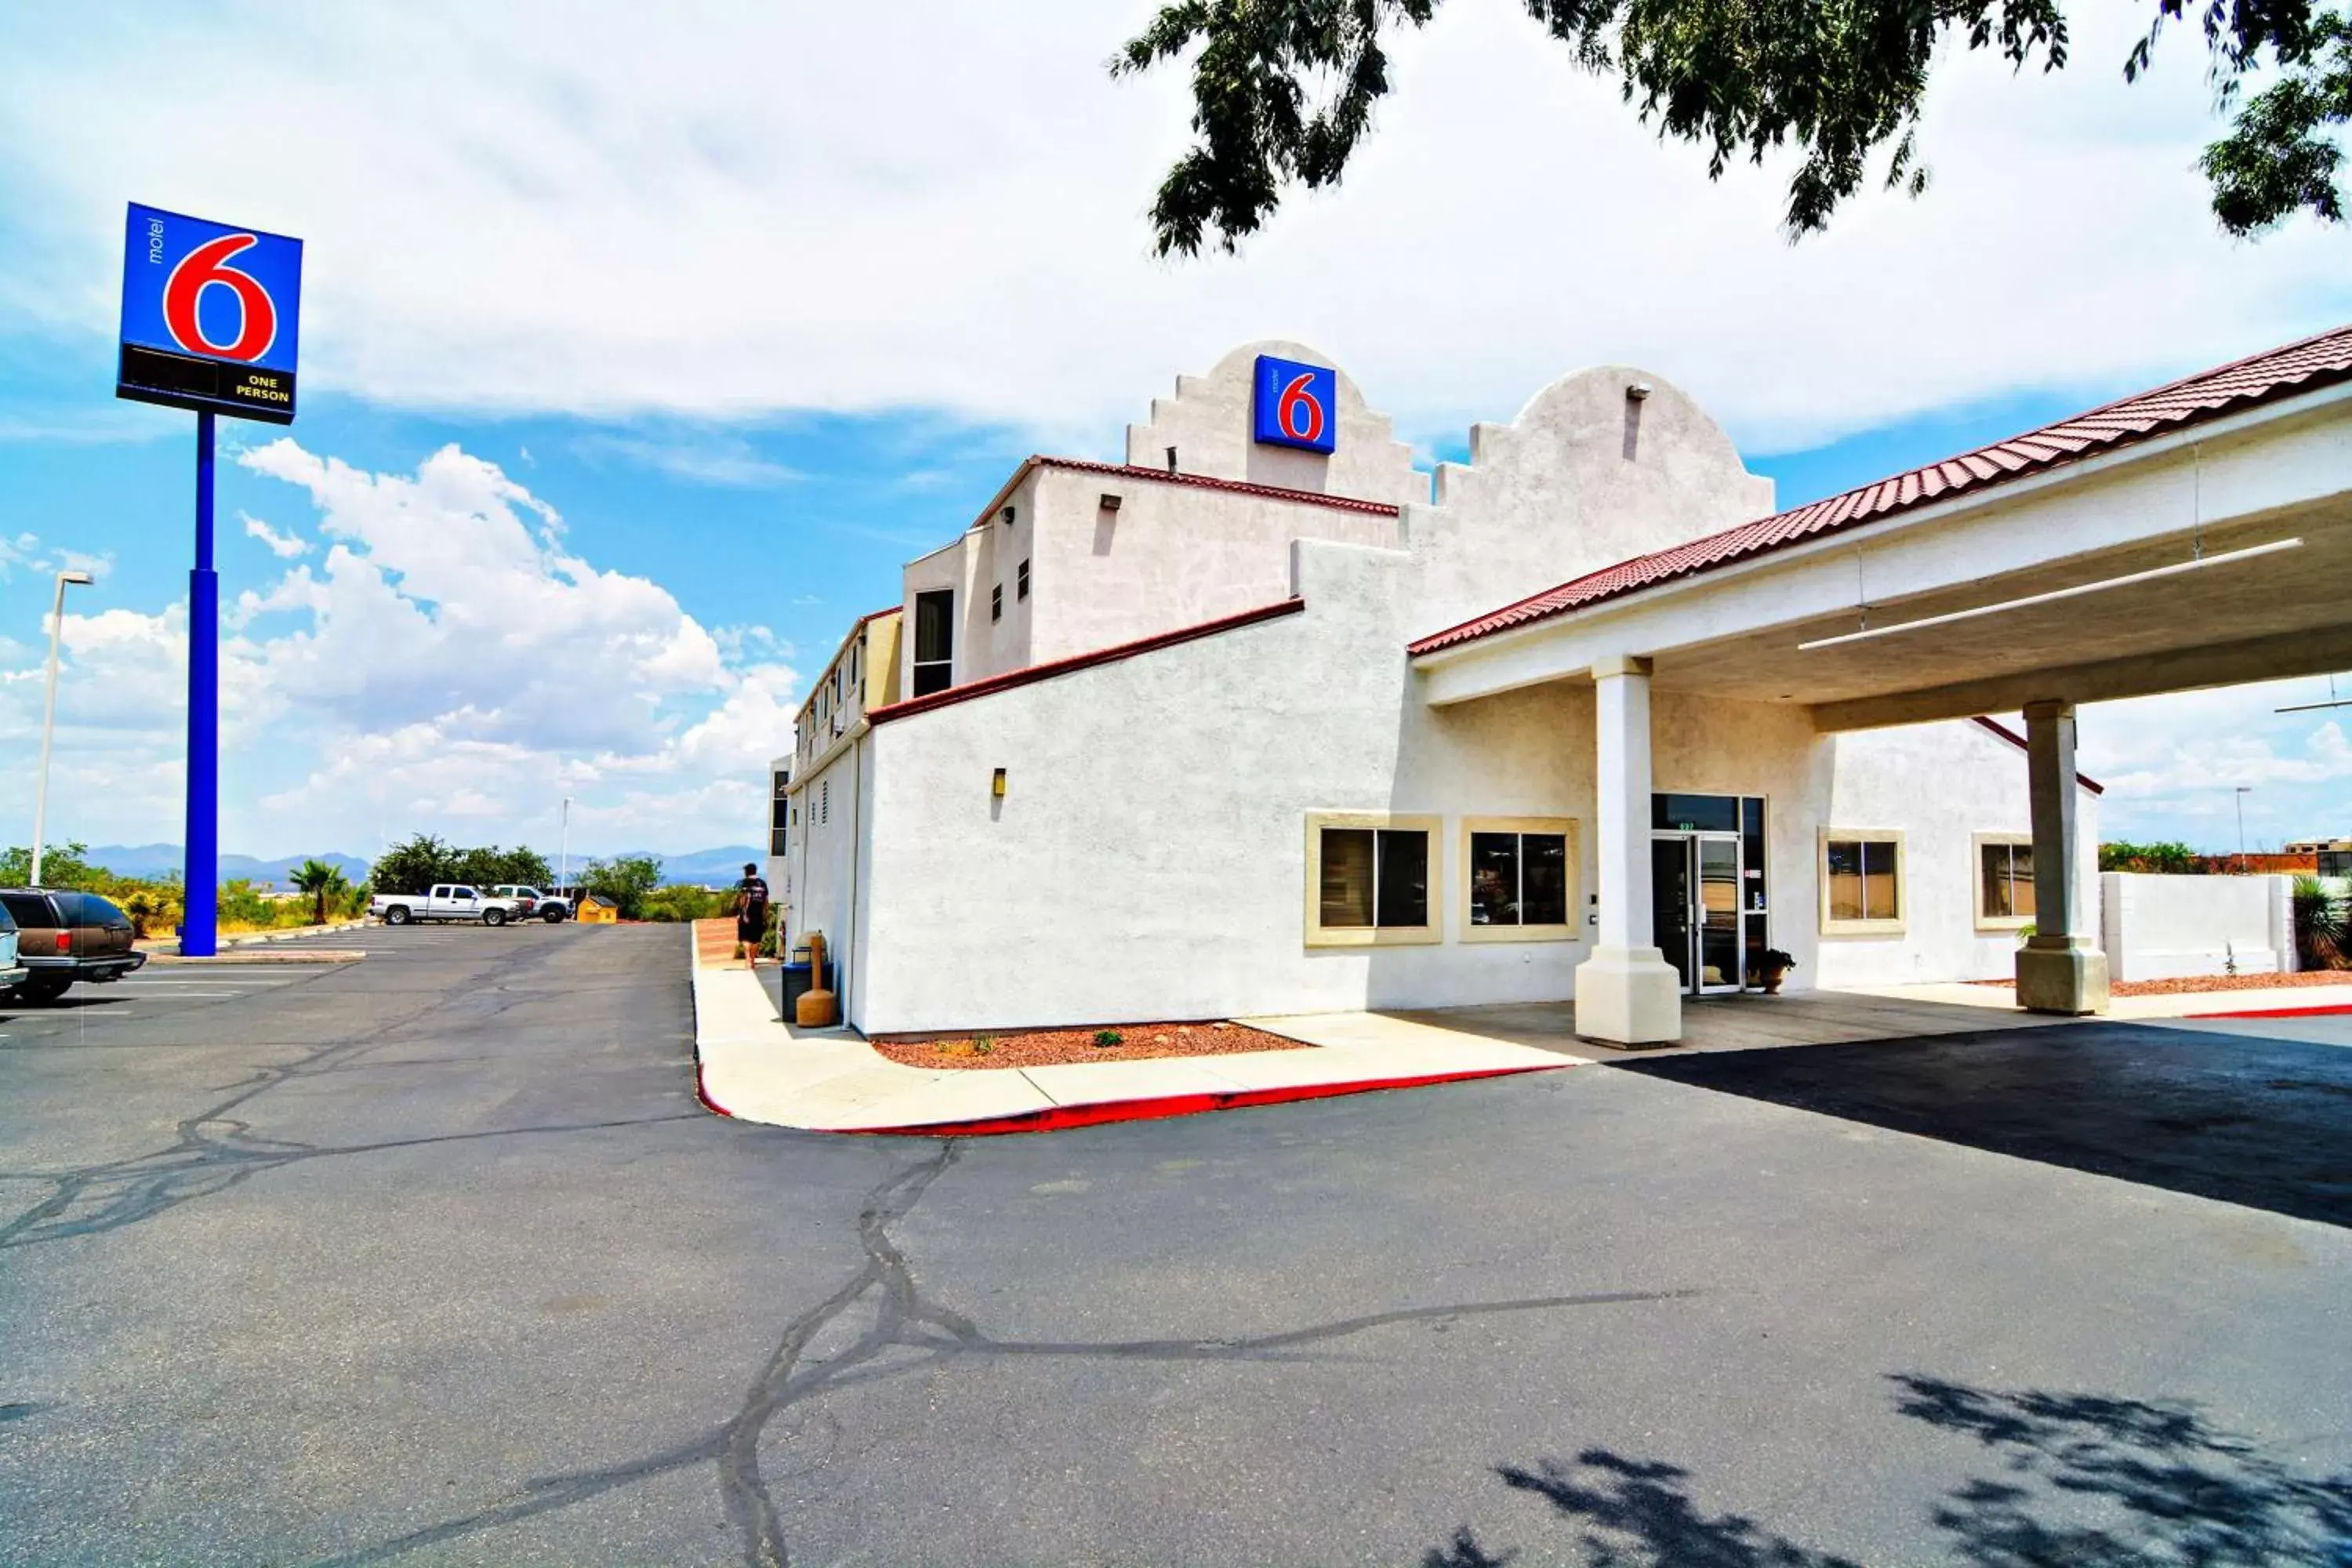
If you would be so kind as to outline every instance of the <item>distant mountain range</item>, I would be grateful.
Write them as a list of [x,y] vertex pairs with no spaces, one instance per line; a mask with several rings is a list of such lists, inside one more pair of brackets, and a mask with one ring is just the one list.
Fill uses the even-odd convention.
[[[758,848],[736,844],[667,857],[652,851],[626,851],[631,855],[644,854],[661,861],[665,882],[715,885],[733,883],[740,875],[743,863],[764,859]],[[220,879],[285,883],[304,860],[317,858],[337,867],[354,883],[366,879],[373,864],[369,859],[336,852],[265,859],[225,853],[220,858]],[[121,877],[157,878],[179,873],[184,856],[180,845],[159,843],[137,846],[96,846],[87,852],[89,861]],[[571,867],[575,874],[592,856],[573,855]]]

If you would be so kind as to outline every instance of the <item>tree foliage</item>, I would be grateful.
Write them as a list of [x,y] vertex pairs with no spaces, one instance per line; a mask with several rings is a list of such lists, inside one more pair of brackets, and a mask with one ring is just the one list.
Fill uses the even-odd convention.
[[591,860],[579,878],[583,891],[601,895],[615,904],[622,919],[635,920],[646,918],[648,902],[661,882],[661,863],[656,858],[639,856]]
[[2125,840],[2100,844],[2097,862],[2101,871],[2111,871],[2182,875],[2201,873],[2205,868],[2203,858],[2185,843],[2172,841],[2136,844]]
[[348,879],[339,867],[310,858],[291,872],[290,880],[295,889],[312,896],[314,923],[325,924],[331,900],[340,906],[352,890]]
[[419,833],[386,850],[373,866],[371,880],[377,892],[421,894],[437,883],[460,883],[481,887],[517,884],[544,889],[551,885],[552,874],[545,857],[525,847],[504,850],[496,846],[461,849],[431,835]]
[[[1707,150],[1710,176],[1787,147],[1799,155],[1784,217],[1792,238],[1823,228],[1835,209],[1874,178],[1917,195],[1927,184],[1916,136],[1935,52],[1949,39],[2048,71],[2067,64],[2068,29],[2059,0],[1520,0],[1533,19],[1591,72],[1615,77],[1642,122]],[[1113,75],[1132,75],[1192,54],[1194,143],[1165,175],[1150,209],[1158,252],[1193,255],[1207,242],[1229,250],[1269,218],[1293,181],[1312,189],[1337,184],[1391,86],[1385,37],[1429,23],[1440,0],[1172,0],[1111,59]],[[2231,234],[2250,234],[2301,211],[2339,221],[2337,134],[2352,115],[2352,19],[2313,9],[2311,0],[2206,0],[2199,13],[2221,107],[2235,112],[2230,132],[2203,155],[2217,217]],[[2182,18],[2189,0],[2158,0],[2151,28],[2123,66],[2128,79],[2145,69],[2163,25]],[[2235,89],[2250,73],[2271,68],[2280,79],[2242,101]]]

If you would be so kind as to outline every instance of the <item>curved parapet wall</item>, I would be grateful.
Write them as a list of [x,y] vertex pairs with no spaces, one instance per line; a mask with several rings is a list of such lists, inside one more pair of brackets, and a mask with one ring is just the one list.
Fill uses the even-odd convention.
[[1698,538],[1772,511],[1773,482],[1748,472],[1725,430],[1696,402],[1660,375],[1613,364],[1565,374],[1538,393],[1508,425],[1477,424],[1470,432],[1470,461],[1438,468],[1434,507],[1408,509],[1407,531],[1424,568],[1424,597],[1415,609],[1416,637],[1617,562]]
[[[1391,419],[1369,407],[1356,384],[1327,355],[1307,344],[1271,339],[1243,345],[1226,353],[1206,375],[1179,375],[1173,398],[1154,398],[1149,422],[1128,426],[1128,462],[1164,470],[1172,447],[1181,470],[1269,486],[1398,505],[1428,500],[1428,478],[1413,468],[1411,446],[1394,440]],[[1253,440],[1252,403],[1255,365],[1261,354],[1334,370],[1338,403],[1335,448],[1328,455]]]

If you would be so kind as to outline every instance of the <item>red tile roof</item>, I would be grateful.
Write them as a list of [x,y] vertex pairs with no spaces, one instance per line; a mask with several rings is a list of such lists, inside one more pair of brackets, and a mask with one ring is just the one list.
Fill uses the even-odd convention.
[[2042,470],[2217,417],[2262,402],[2352,380],[2352,324],[2126,398],[2029,433],[1732,529],[1607,567],[1410,644],[1411,654],[1427,654],[1872,521],[1958,493]]

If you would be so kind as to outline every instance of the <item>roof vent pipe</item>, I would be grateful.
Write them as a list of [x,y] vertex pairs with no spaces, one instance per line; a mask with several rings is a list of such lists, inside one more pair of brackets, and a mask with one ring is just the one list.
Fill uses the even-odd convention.
[[1178,473],[1178,447],[1170,445],[1166,449],[1167,471],[1171,474]]

